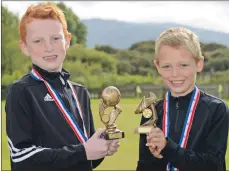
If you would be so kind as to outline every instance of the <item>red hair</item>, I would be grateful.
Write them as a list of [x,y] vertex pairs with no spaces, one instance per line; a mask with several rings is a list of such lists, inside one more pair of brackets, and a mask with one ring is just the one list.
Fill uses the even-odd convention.
[[56,6],[56,4],[48,2],[47,3],[43,3],[36,5],[32,5],[29,7],[28,8],[26,12],[23,16],[19,24],[19,28],[20,38],[25,44],[26,42],[26,24],[30,23],[34,19],[52,19],[57,20],[61,23],[63,27],[63,31],[65,36],[66,37],[68,33],[67,28],[67,23],[65,17],[65,16],[62,10]]

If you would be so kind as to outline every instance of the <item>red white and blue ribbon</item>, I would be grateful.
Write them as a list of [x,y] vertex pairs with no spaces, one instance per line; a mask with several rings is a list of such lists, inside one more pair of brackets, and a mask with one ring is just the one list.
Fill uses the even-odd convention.
[[[83,126],[84,132],[82,131],[74,117],[73,114],[71,114],[64,104],[64,103],[61,98],[57,91],[46,81],[42,78],[40,74],[33,68],[29,75],[33,76],[31,77],[37,80],[42,81],[44,82],[50,94],[54,100],[56,104],[62,113],[67,122],[70,126],[77,137],[81,143],[82,143],[86,142],[88,138],[84,123],[85,122],[83,122]],[[83,121],[83,115],[80,103],[79,102],[77,94],[69,80],[68,83],[72,91],[73,97],[75,101],[76,109],[77,107],[80,116],[82,120]]]
[[[188,141],[189,135],[192,125],[193,120],[195,113],[196,108],[199,100],[200,94],[200,93],[199,89],[195,86],[194,90],[192,94],[191,100],[190,100],[186,116],[183,129],[181,135],[180,141],[179,142],[179,146],[185,149]],[[168,137],[169,133],[169,127],[170,123],[169,114],[169,106],[170,108],[169,98],[171,93],[169,90],[166,94],[166,96],[164,102],[164,111],[162,128],[164,133],[165,137]],[[170,170],[174,171],[178,171],[178,169],[174,167],[171,168],[173,169],[170,169],[171,167],[169,162],[165,170],[170,171]]]

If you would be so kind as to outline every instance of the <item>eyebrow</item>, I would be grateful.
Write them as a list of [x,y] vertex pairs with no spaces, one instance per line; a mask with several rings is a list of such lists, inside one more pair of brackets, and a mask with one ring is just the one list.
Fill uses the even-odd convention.
[[[62,34],[54,34],[49,37],[56,36],[62,36]],[[40,37],[36,36],[36,37],[33,38],[42,38],[44,37]]]
[[51,35],[51,37],[54,36],[62,36],[62,34],[54,34],[56,35]]
[[32,39],[43,39],[43,37],[35,37]]

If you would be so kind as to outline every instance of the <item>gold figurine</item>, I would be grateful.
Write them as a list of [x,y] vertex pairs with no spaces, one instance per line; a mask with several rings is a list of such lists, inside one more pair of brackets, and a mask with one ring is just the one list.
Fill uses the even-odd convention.
[[147,98],[144,96],[141,102],[137,108],[135,112],[135,114],[143,114],[144,117],[150,119],[145,123],[143,124],[139,127],[135,129],[135,133],[144,134],[148,134],[153,127],[156,127],[156,123],[158,118],[157,113],[155,107],[157,97],[156,96],[154,93],[150,92],[150,97]]
[[[124,138],[124,132],[118,129],[117,128],[117,124],[116,126],[115,122],[118,116],[122,111],[120,107],[116,105],[120,102],[121,93],[116,87],[112,86],[108,86],[110,87],[105,88],[102,93],[102,98],[99,105],[99,112],[100,118],[103,123],[106,127],[106,130],[104,134],[103,133],[104,138],[108,140]],[[114,109],[110,112],[107,114],[106,115],[105,110],[109,107],[113,107]]]
[[[157,111],[156,110],[155,106],[157,98],[155,94],[151,92],[150,93],[150,97],[146,98],[144,96],[141,102],[137,108],[135,112],[135,114],[144,114],[142,115],[146,118],[148,118],[150,119],[139,127],[135,129],[135,133],[144,134],[150,134],[148,133],[152,130],[150,129],[157,127],[156,123],[158,119]],[[163,157],[160,153],[158,156],[154,156],[158,158],[163,158]]]

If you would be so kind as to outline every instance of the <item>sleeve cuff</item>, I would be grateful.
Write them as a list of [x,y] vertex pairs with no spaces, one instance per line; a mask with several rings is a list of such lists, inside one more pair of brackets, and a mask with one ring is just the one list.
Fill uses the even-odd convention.
[[168,137],[167,138],[166,137],[167,143],[163,150],[161,151],[161,155],[167,159],[170,160],[175,157],[179,148],[179,145],[174,142],[173,140]]
[[87,161],[87,158],[85,149],[83,144],[78,144],[80,145],[73,145],[74,150],[77,158],[79,162],[80,161],[82,162]]

